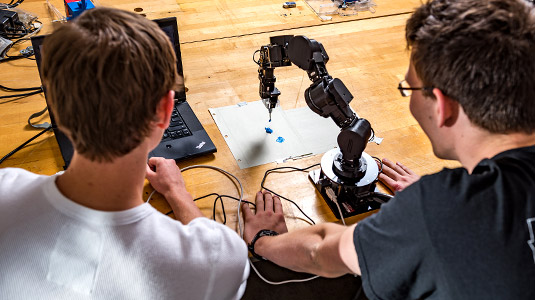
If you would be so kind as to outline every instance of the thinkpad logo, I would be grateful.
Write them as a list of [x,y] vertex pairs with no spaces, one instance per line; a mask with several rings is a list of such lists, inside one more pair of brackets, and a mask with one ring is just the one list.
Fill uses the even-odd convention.
[[201,149],[206,143],[203,141],[197,146],[196,147],[197,149]]
[[535,262],[535,218],[528,218],[527,221],[528,228],[530,235],[530,240],[528,240],[528,244],[530,247],[533,253],[534,264]]

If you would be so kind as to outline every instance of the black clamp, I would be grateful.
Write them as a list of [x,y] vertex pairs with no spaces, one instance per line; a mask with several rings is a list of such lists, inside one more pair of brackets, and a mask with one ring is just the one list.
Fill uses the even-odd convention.
[[271,230],[266,229],[262,229],[254,236],[251,242],[247,245],[248,247],[249,252],[256,258],[262,260],[267,260],[267,259],[257,254],[254,250],[254,246],[256,242],[260,237],[267,236],[275,236],[280,234],[276,232]]

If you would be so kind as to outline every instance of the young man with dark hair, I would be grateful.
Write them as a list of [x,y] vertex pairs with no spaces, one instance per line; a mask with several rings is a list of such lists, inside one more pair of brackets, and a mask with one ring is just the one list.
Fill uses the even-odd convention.
[[[66,133],[73,143],[75,150],[70,166],[62,175],[42,176],[19,169],[0,169],[0,299],[28,299],[32,298],[55,299],[239,299],[244,291],[249,271],[246,245],[234,231],[203,216],[186,189],[180,171],[173,160],[152,157],[147,163],[148,153],[160,142],[163,132],[168,126],[173,107],[175,86],[182,79],[177,75],[174,51],[165,33],[153,22],[135,14],[109,8],[95,8],[84,13],[73,22],[62,26],[44,40],[42,65],[43,79],[58,126]],[[145,177],[168,201],[178,221],[163,215],[142,200]]]
[[361,274],[365,293],[369,299],[535,299],[535,105],[535,8],[524,0],[435,0],[422,5],[407,21],[406,38],[411,54],[409,69],[399,88],[403,96],[410,97],[410,110],[432,143],[434,153],[438,158],[459,160],[463,168],[449,169],[420,178],[403,166],[389,162],[382,179],[398,190],[394,198],[384,205],[378,213],[350,227],[333,224],[323,224],[284,234],[286,228],[279,199],[268,194],[258,194],[256,215],[244,204],[245,239],[249,244],[261,229],[271,229],[282,234],[257,238],[252,251],[287,268],[333,277],[348,273]]

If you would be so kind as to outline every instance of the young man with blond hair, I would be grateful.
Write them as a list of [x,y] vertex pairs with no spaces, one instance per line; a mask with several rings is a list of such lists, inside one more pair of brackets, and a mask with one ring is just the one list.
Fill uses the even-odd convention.
[[[249,271],[246,245],[234,231],[204,217],[185,188],[184,181],[174,161],[151,157],[147,164],[148,153],[160,142],[163,132],[168,126],[174,103],[174,91],[181,78],[177,75],[175,53],[165,33],[153,22],[138,15],[110,8],[95,8],[84,13],[73,22],[62,26],[45,39],[43,46],[42,75],[57,124],[71,140],[75,150],[70,166],[63,174],[51,176],[38,175],[19,169],[0,169],[0,299],[239,299],[244,291]],[[145,177],[168,201],[178,221],[161,214],[142,199]]]
[[256,214],[244,204],[245,240],[250,244],[259,231],[270,229],[279,233],[259,237],[251,247],[255,253],[287,268],[333,277],[348,273],[361,274],[365,295],[371,299],[535,299],[535,16],[535,8],[524,0],[434,0],[423,5],[409,18],[406,28],[406,37],[411,56],[407,75],[398,87],[404,97],[410,97],[410,110],[430,140],[436,157],[460,161],[462,168],[444,170],[421,178],[399,164],[387,163],[382,179],[397,189],[395,197],[382,207],[378,213],[350,227],[333,224],[323,224],[287,233],[280,200],[267,193],[257,195]]

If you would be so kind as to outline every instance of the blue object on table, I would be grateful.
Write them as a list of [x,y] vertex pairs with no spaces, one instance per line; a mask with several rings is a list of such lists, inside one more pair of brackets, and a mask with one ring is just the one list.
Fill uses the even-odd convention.
[[85,11],[91,9],[95,7],[91,0],[84,0],[78,1],[68,0],[64,0],[66,13],[67,15],[67,20],[71,20],[75,18]]
[[296,2],[286,2],[283,4],[283,8],[292,8],[296,7]]

